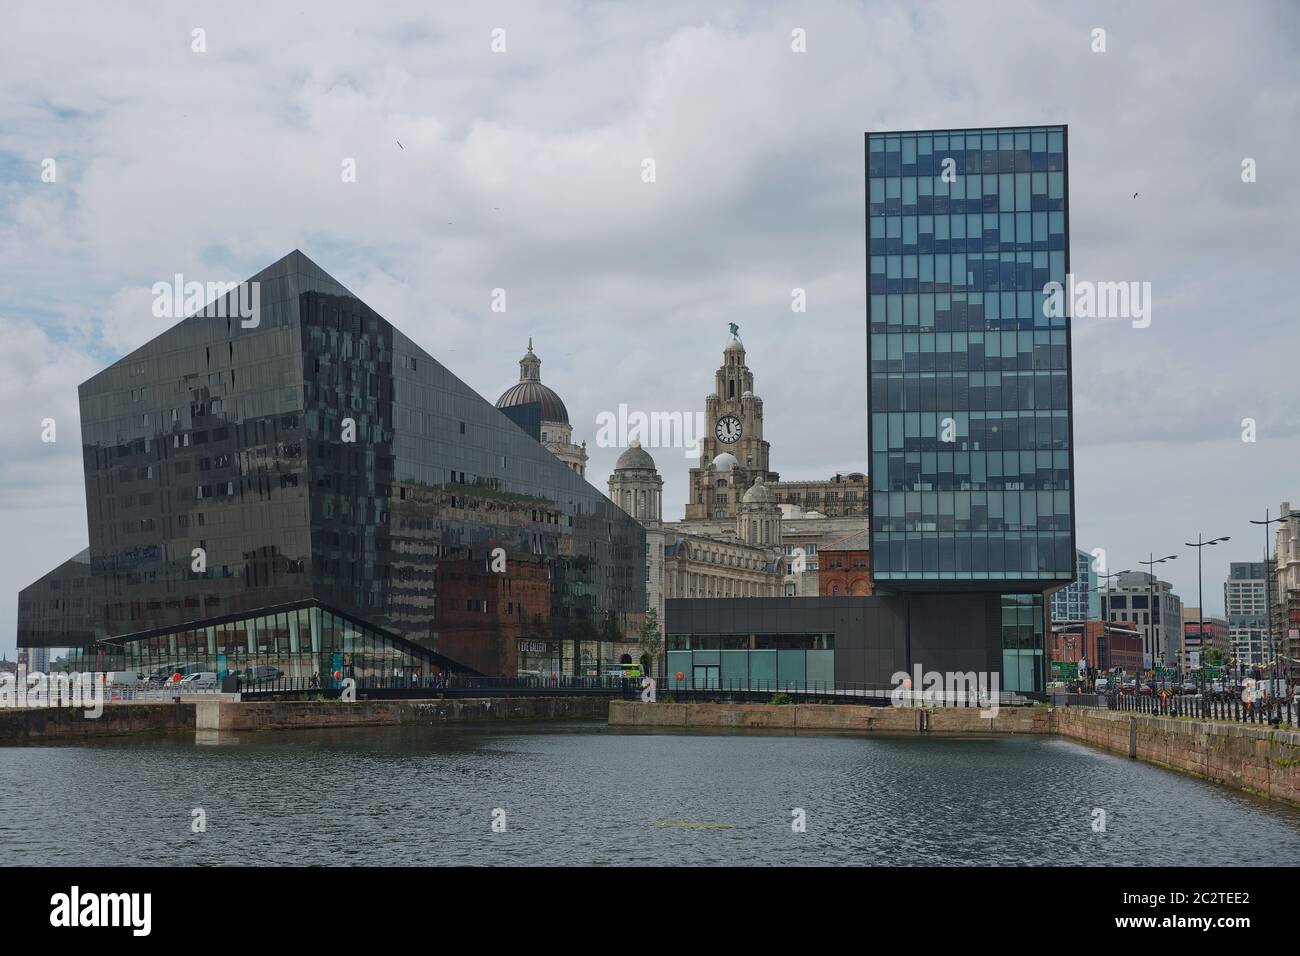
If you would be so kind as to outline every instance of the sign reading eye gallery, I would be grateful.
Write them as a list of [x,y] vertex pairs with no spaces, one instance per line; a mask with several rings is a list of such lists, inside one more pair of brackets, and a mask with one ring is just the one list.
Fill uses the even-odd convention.
[[519,653],[540,654],[556,654],[560,652],[560,647],[559,642],[533,641],[521,641],[517,643]]

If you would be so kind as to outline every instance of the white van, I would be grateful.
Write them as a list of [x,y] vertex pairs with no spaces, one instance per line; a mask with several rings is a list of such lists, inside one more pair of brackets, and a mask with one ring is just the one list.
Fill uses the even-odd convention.
[[134,685],[142,682],[137,672],[131,672],[114,671],[105,673],[103,677],[104,683],[108,685]]
[[218,684],[216,672],[196,672],[184,677],[180,683],[181,691],[215,690]]

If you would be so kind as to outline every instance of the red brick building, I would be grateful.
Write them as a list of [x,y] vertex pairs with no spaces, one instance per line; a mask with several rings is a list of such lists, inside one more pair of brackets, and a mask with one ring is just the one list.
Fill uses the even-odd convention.
[[1105,670],[1120,668],[1131,674],[1141,669],[1143,658],[1142,638],[1139,632],[1122,622],[1104,622],[1099,619],[1070,624],[1053,624],[1051,636],[1050,661],[1071,661],[1086,660],[1090,668]]
[[515,676],[519,668],[520,643],[529,649],[548,640],[551,609],[549,571],[544,559],[531,554],[506,552],[503,570],[494,570],[490,548],[483,556],[456,561],[441,561],[436,565],[435,580],[436,599],[432,627],[433,649],[488,676]]
[[862,530],[835,541],[824,544],[819,548],[820,564],[818,575],[818,592],[820,597],[845,596],[869,596],[873,594],[868,530]]

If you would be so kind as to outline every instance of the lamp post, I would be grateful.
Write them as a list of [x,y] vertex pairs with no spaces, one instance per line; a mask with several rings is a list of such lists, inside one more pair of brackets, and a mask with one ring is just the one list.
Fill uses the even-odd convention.
[[1272,524],[1279,523],[1295,518],[1300,518],[1300,512],[1293,512],[1270,519],[1270,510],[1266,508],[1265,520],[1250,519],[1250,523],[1263,526],[1265,546],[1264,558],[1266,619],[1268,627],[1269,642],[1272,646],[1272,679],[1270,683],[1270,697],[1276,698],[1279,653],[1278,642],[1274,637],[1273,626],[1273,609],[1270,583],[1272,578],[1271,569],[1271,551],[1268,528]]
[[1198,542],[1185,542],[1185,546],[1197,548],[1198,564],[1198,641],[1200,659],[1199,671],[1201,676],[1200,682],[1203,695],[1204,687],[1205,653],[1203,589],[1202,584],[1202,558],[1203,548],[1207,546],[1213,546],[1230,540],[1230,536],[1221,536],[1208,541],[1203,540],[1202,536],[1198,531]]
[[[1154,671],[1157,657],[1156,655],[1155,610],[1154,565],[1177,559],[1177,555],[1168,555],[1158,559],[1154,559],[1154,552],[1149,552],[1149,560],[1139,559],[1139,563],[1148,566],[1148,590],[1149,594],[1148,615],[1148,632],[1151,638],[1152,650],[1152,666]],[[1155,692],[1155,685],[1153,680],[1152,691],[1154,700]],[[1163,661],[1163,655],[1159,658]]]

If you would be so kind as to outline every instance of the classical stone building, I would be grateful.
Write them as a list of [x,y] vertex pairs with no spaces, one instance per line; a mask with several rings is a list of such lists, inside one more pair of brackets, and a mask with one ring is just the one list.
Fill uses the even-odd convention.
[[757,481],[776,482],[780,476],[769,470],[769,443],[763,439],[763,401],[753,392],[754,378],[745,361],[745,349],[733,326],[732,340],[725,346],[723,365],[715,372],[715,390],[705,399],[705,431],[702,437],[700,464],[690,470],[690,496],[685,513],[687,519],[728,519],[736,515],[744,493]]
[[664,596],[669,599],[699,597],[779,597],[782,578],[778,552],[748,546],[734,541],[686,534],[668,533],[664,553]]
[[[1294,511],[1288,502],[1282,502],[1279,514],[1286,519],[1279,523],[1275,533],[1275,556],[1271,594],[1274,605],[1272,613],[1273,629],[1273,643],[1287,662],[1300,661],[1300,511]],[[1299,666],[1293,663],[1292,668]]]
[[664,568],[665,536],[662,519],[662,481],[652,457],[635,441],[621,454],[608,481],[608,492],[611,499],[645,528],[646,544],[646,608],[655,610],[661,630],[664,622]]
[[866,557],[868,486],[863,474],[838,475],[827,481],[780,482],[778,474],[770,470],[770,445],[763,437],[763,403],[754,393],[754,375],[745,362],[745,349],[734,328],[715,376],[714,391],[705,398],[706,427],[702,437],[699,465],[690,470],[689,500],[683,521],[666,521],[662,499],[663,481],[650,454],[634,440],[619,458],[608,481],[609,498],[645,528],[647,553],[646,607],[656,610],[666,637],[666,601],[675,599],[818,597],[821,547],[849,538],[861,543],[861,552],[845,558],[851,579],[840,586],[844,595],[870,594],[870,565]]
[[[708,533],[693,534],[687,524],[662,521],[662,479],[651,455],[636,441],[617,460],[608,484],[610,498],[642,525],[647,538],[647,608],[656,608],[662,627],[665,598],[695,596],[776,596],[781,593],[782,573],[780,558],[782,512],[769,491],[760,483],[743,494],[736,517],[702,522]],[[717,473],[727,481],[730,463]]]
[[540,415],[540,442],[577,474],[584,477],[588,457],[585,441],[579,445],[572,442],[572,430],[566,406],[557,393],[541,382],[540,371],[541,361],[534,352],[530,338],[527,353],[519,360],[520,370],[519,382],[507,389],[496,402],[496,408],[505,410],[533,403],[538,404]]
[[[776,554],[780,596],[819,596],[819,549],[826,544],[868,530],[869,485],[864,473],[839,474],[828,480],[782,482],[770,466],[770,444],[763,437],[763,402],[754,393],[754,374],[746,363],[746,353],[733,325],[731,341],[725,346],[722,366],[715,371],[714,391],[705,398],[705,427],[699,465],[690,471],[690,497],[682,522],[667,522],[659,518],[668,543],[677,535],[754,548]],[[662,486],[623,478],[618,485],[618,495],[611,478],[611,497],[633,516],[643,498]],[[722,585],[722,594],[745,592]]]
[[802,510],[815,512],[830,517],[867,517],[869,506],[869,484],[866,474],[855,472],[845,475],[838,474],[828,480],[778,482],[769,486],[781,504],[790,504]]

